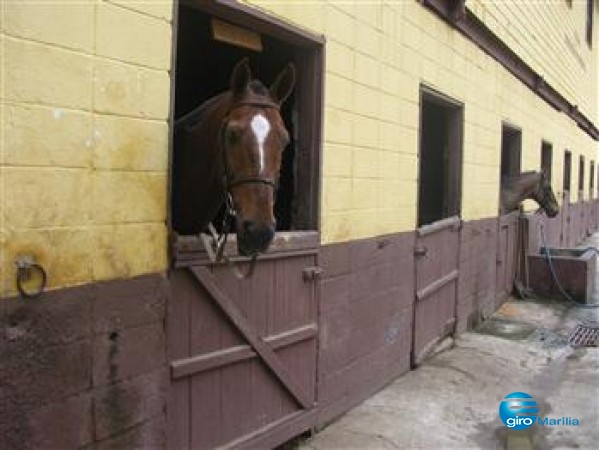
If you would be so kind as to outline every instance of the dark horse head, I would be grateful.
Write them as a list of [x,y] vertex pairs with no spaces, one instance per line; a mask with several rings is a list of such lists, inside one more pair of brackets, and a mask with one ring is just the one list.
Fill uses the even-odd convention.
[[530,171],[502,180],[501,201],[501,210],[504,213],[518,209],[518,205],[525,199],[535,200],[550,218],[555,217],[559,211],[559,206],[552,189],[550,181],[544,172]]
[[535,200],[550,218],[556,217],[559,211],[559,206],[551,186],[551,183],[544,171],[541,171],[541,176],[537,188],[532,195],[532,199]]
[[271,86],[267,88],[258,80],[252,80],[248,60],[244,59],[237,64],[232,72],[229,91],[212,98],[177,122],[176,131],[175,171],[176,175],[173,186],[173,223],[175,230],[183,234],[193,234],[201,232],[215,217],[223,204],[235,215],[238,251],[241,255],[253,256],[266,250],[274,237],[276,226],[274,211],[275,192],[279,176],[283,151],[289,142],[289,135],[280,114],[280,107],[290,94],[295,82],[295,71],[291,63],[282,71]]

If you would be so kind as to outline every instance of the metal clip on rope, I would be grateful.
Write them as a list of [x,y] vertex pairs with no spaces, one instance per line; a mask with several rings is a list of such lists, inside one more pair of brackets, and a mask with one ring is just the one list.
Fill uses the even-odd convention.
[[[46,287],[47,279],[47,275],[42,266],[34,262],[33,256],[24,256],[16,259],[15,264],[17,268],[16,277],[16,283],[17,289],[21,296],[28,298],[35,298],[41,295]],[[40,281],[38,289],[32,292],[26,290],[23,284],[31,280],[35,273],[39,274]]]
[[257,258],[257,255],[253,255],[250,260],[248,269],[246,272],[242,272],[238,266],[226,255],[225,250],[229,228],[228,224],[224,225],[223,233],[219,236],[213,224],[211,222],[208,227],[211,237],[205,234],[201,234],[204,245],[209,258],[214,263],[219,263],[223,260],[237,279],[247,279],[253,275]]

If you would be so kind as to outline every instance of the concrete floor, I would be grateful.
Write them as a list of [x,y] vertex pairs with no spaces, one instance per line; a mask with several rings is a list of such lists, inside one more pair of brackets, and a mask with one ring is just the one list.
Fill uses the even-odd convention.
[[[477,331],[462,334],[454,341],[445,341],[445,349],[426,361],[417,369],[397,379],[381,391],[299,446],[302,450],[315,449],[518,449],[599,449],[599,348],[572,349],[567,342],[570,332],[581,322],[599,322],[599,309],[582,308],[560,301],[524,301],[511,299]],[[506,395],[516,391],[525,392],[533,396],[540,408],[539,416],[558,419],[563,417],[578,418],[580,426],[552,426],[534,425],[525,430],[515,431],[505,426],[498,415],[499,404]],[[584,244],[599,246],[599,233]]]

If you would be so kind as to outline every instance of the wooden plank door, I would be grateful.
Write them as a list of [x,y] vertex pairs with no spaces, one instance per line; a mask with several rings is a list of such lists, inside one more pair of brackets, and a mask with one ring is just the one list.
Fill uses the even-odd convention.
[[417,230],[415,252],[415,270],[416,284],[414,315],[414,333],[412,355],[412,365],[419,365],[441,339],[454,331],[456,316],[456,308],[459,256],[459,238],[461,226],[461,221],[457,216],[435,222],[421,227]]
[[167,411],[168,447],[173,449],[234,448],[271,448],[313,426],[315,419],[317,324],[317,271],[315,267],[317,248],[285,248],[285,238],[278,234],[273,251],[258,261],[252,278],[237,280],[227,267],[196,264],[183,257],[187,266],[174,269],[171,274],[172,295],[167,321],[168,353],[170,365],[171,386]]
[[518,236],[519,222],[519,210],[500,216],[498,220],[498,231],[497,254],[496,299],[501,304],[512,292],[514,284],[514,279],[516,275],[517,261],[517,247],[519,244]]
[[570,200],[569,193],[565,193],[563,198],[562,209],[562,232],[561,247],[571,247],[573,242],[572,231],[572,206]]

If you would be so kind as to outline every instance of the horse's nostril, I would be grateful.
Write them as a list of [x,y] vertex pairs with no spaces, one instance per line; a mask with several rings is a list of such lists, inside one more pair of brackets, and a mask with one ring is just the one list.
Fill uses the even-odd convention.
[[245,233],[252,233],[252,232],[255,228],[255,226],[253,222],[249,221],[243,221],[242,224],[242,228]]
[[267,227],[265,228],[263,233],[265,241],[270,242],[274,236],[275,232],[275,229],[272,225],[271,227]]
[[272,240],[275,234],[275,229],[274,224],[265,225],[261,225],[252,221],[242,221],[241,226],[242,236],[244,248],[254,250],[261,252],[265,250]]

